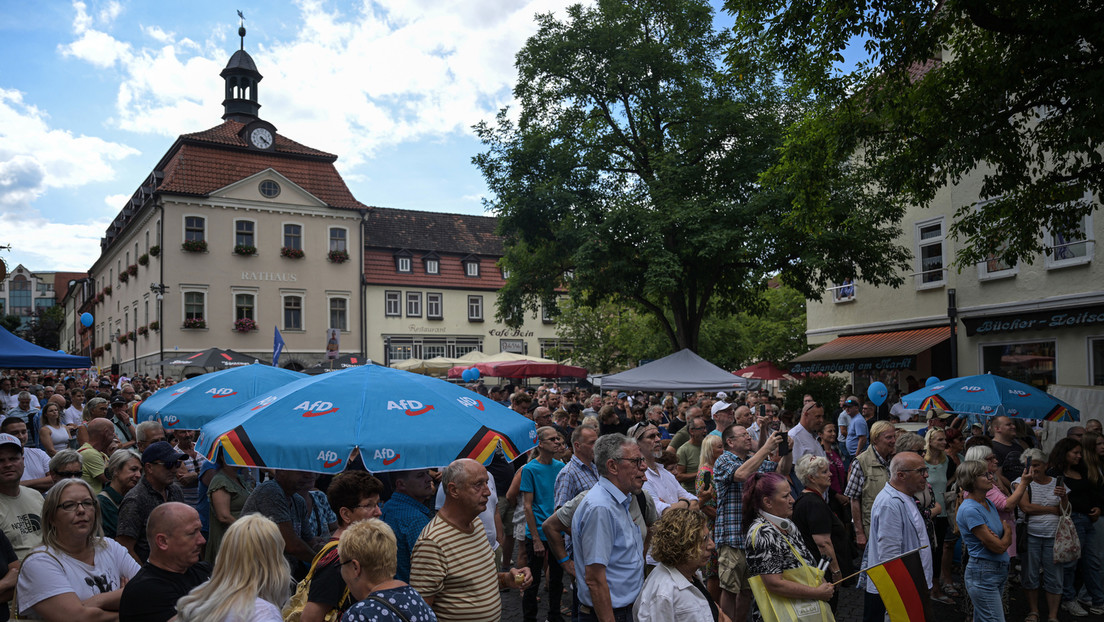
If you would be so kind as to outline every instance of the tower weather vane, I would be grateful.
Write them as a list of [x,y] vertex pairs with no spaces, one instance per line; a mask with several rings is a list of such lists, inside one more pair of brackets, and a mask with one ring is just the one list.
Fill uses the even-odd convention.
[[246,30],[244,26],[244,16],[241,10],[237,10],[237,13],[240,19],[239,34],[241,38],[241,49],[244,50],[244,37],[246,33]]

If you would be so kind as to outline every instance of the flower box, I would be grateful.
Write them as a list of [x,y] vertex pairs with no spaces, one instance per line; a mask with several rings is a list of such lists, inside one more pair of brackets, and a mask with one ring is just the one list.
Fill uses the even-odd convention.
[[107,296],[108,296],[112,295],[113,291],[113,286],[109,285],[104,286],[103,294]]
[[240,318],[234,324],[234,331],[242,333],[251,332],[257,330],[257,324],[252,318]]
[[255,246],[247,245],[236,245],[233,250],[234,254],[244,256],[252,256],[256,254],[257,250]]
[[155,257],[159,256],[161,250],[159,245],[155,245],[149,248],[149,255]]
[[149,329],[155,331],[159,331],[160,326],[158,321],[154,321],[149,324]]
[[104,347],[97,347],[92,350],[91,355],[94,358],[98,358],[103,355],[104,351]]
[[138,267],[137,264],[132,264],[127,267],[127,271],[126,272],[131,276],[136,276],[138,271]]
[[200,253],[207,252],[207,242],[204,240],[188,240],[182,243],[182,249],[186,252]]
[[137,333],[140,335],[149,337],[148,336],[149,332],[149,328],[146,326],[142,326],[137,329]]
[[109,352],[111,349],[111,343],[105,343],[103,347],[103,349],[105,352]]
[[330,262],[338,264],[342,264],[349,260],[349,255],[347,251],[341,250],[331,250],[328,254],[328,258]]
[[148,266],[149,262],[149,254],[148,253],[138,256],[137,263],[142,266]]
[[126,272],[121,272],[118,276],[118,280],[122,283],[126,283],[129,279],[129,274]]
[[129,331],[127,335],[130,341],[131,339],[132,341],[136,339],[136,335],[135,331]]
[[281,247],[281,256],[288,258],[295,259],[299,259],[304,257],[304,252],[300,249],[293,248],[287,247]]
[[117,341],[121,344],[125,344],[127,343],[129,339],[128,334],[120,334],[117,339]]
[[206,329],[206,323],[204,319],[200,317],[194,318],[186,318],[183,324],[183,328],[188,329]]

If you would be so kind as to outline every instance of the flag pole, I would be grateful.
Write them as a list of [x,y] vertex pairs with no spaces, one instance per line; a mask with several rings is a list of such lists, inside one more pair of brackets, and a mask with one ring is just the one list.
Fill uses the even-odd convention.
[[847,580],[865,572],[871,569],[899,559],[928,547],[928,545],[924,545],[918,548],[901,554],[892,558],[857,571],[831,584],[831,585],[835,586],[840,584]]

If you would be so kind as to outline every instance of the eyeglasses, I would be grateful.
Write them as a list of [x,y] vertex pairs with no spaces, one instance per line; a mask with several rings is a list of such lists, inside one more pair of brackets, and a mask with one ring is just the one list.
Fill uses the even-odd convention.
[[379,507],[379,503],[377,502],[375,503],[369,503],[356,505],[353,509],[376,509]]
[[164,467],[170,470],[174,470],[177,469],[181,462],[177,461],[169,462],[159,461],[155,461],[151,464],[159,465]]
[[354,559],[350,559],[340,562],[340,565],[343,566],[352,562],[356,560]]
[[96,504],[92,498],[80,501],[69,501],[58,504],[58,508],[67,512],[75,511],[77,507],[86,510],[91,510],[95,508]]
[[615,459],[622,461],[631,462],[635,464],[638,468],[644,465],[646,461],[644,457],[632,458],[619,458],[621,457]]
[[75,471],[54,471],[58,476],[63,479],[74,478],[81,478],[83,474],[81,470]]

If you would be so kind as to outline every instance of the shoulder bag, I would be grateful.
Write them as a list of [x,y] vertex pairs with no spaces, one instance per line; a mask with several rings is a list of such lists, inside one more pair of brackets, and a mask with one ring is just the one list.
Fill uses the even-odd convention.
[[[317,553],[306,576],[297,586],[294,594],[282,611],[283,622],[299,622],[304,608],[308,600],[311,581],[323,556],[338,546],[338,540],[331,540]],[[324,622],[335,622],[341,619],[342,612],[335,607],[324,616]],[[345,595],[349,594],[346,586]]]
[[[764,622],[836,622],[827,602],[813,599],[792,599],[773,594],[767,590],[761,576],[754,576],[749,579],[749,583]],[[824,573],[808,565],[790,541],[783,536],[795,558],[800,562],[800,566],[782,572],[781,576],[785,579],[814,588],[824,582]],[[749,543],[753,546],[758,533],[766,524],[762,523],[748,534]]]
[[1063,508],[1060,502],[1060,512],[1054,538],[1053,549],[1053,562],[1057,564],[1063,564],[1079,559],[1081,555],[1081,546],[1075,527],[1071,518],[1071,509]]

